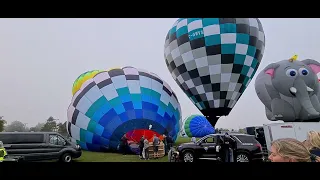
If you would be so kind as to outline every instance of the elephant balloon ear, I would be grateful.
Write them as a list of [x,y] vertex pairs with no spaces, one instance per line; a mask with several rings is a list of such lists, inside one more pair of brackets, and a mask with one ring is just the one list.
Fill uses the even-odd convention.
[[318,74],[320,71],[320,63],[318,61],[311,59],[307,59],[300,61],[302,62],[310,67],[315,74]]
[[264,69],[265,74],[267,74],[271,76],[273,79],[274,75],[274,70],[279,67],[279,64],[275,63],[271,63],[273,64],[270,64],[265,68]]

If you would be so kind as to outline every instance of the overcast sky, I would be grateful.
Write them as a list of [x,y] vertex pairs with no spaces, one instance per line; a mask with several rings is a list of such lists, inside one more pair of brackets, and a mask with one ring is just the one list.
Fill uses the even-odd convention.
[[[35,125],[39,122],[44,122],[50,115],[62,122],[67,120],[67,109],[72,98],[71,91],[74,80],[83,72],[95,69],[107,69],[115,67],[132,66],[148,70],[157,74],[168,83],[176,93],[182,107],[182,114],[183,118],[191,114],[200,113],[174,81],[166,66],[163,53],[166,34],[176,19],[133,19],[0,19],[0,115],[10,123],[15,120],[27,123],[29,127]],[[266,47],[262,61],[254,78],[229,115],[220,119],[215,127],[236,128],[270,123],[266,117],[263,105],[258,98],[254,89],[254,81],[257,74],[269,63],[289,58],[294,54],[298,54],[300,59],[309,58],[320,59],[319,49],[320,45],[320,19],[260,19],[266,35]]]

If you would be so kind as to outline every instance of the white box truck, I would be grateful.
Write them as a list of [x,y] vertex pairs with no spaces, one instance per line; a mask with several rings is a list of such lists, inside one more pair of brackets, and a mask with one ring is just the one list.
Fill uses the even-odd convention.
[[265,124],[263,125],[263,129],[265,137],[267,149],[270,153],[271,147],[272,140],[273,141],[282,138],[293,138],[302,141],[306,140],[308,132],[313,130],[319,132],[320,132],[320,122],[292,122],[288,123],[279,123]]

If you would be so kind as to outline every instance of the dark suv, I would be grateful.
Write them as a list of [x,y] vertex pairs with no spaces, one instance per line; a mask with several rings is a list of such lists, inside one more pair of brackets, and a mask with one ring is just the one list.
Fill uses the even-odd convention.
[[[200,139],[195,143],[192,142],[188,143],[184,143],[178,146],[177,150],[179,154],[179,160],[183,162],[193,162],[197,160],[216,160],[219,158],[216,149],[216,145],[219,139],[223,138],[224,134],[210,134]],[[263,161],[263,157],[262,150],[260,143],[255,139],[255,136],[244,134],[230,134],[231,137],[236,140],[237,144],[237,149],[235,154],[237,163],[239,162]]]

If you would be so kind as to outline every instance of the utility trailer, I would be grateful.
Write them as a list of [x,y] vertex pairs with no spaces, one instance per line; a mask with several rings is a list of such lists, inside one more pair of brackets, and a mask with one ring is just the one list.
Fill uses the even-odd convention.
[[320,132],[320,122],[292,122],[288,123],[280,123],[264,124],[263,127],[264,134],[266,142],[267,149],[270,153],[271,149],[271,145],[272,141],[282,138],[293,138],[298,140],[302,142],[303,141],[307,139],[307,135],[309,131],[315,131]]

